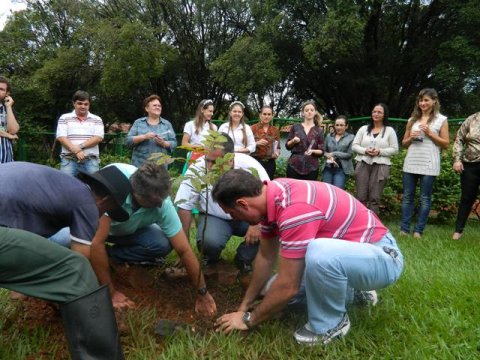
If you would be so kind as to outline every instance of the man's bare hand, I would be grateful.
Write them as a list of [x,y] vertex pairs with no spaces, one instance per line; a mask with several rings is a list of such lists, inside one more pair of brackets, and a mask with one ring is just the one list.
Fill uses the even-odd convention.
[[122,309],[126,308],[128,309],[132,309],[135,307],[135,303],[122,293],[120,291],[114,290],[112,294],[112,299],[113,307],[116,309]]
[[235,312],[231,313],[225,314],[216,320],[215,324],[217,332],[222,332],[227,334],[234,330],[248,330],[248,328],[243,320],[243,312]]
[[261,233],[261,228],[259,224],[257,225],[250,225],[245,236],[245,242],[248,244],[253,244],[257,243],[260,239]]
[[198,295],[196,300],[195,309],[196,312],[201,314],[205,316],[212,316],[216,314],[217,310],[215,302],[213,298],[210,293],[207,292],[205,295]]

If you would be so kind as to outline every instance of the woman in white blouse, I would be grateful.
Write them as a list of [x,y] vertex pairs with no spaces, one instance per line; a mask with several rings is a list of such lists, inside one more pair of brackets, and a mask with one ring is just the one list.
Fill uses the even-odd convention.
[[403,196],[402,200],[401,235],[408,235],[410,231],[412,218],[415,212],[415,201],[417,186],[419,188],[417,220],[414,228],[413,238],[421,238],[427,222],[431,207],[433,186],[436,178],[440,173],[441,155],[440,151],[447,148],[449,143],[449,134],[447,118],[440,113],[440,103],[437,91],[431,88],[426,88],[421,90],[417,97],[411,117],[408,121],[402,145],[408,148],[403,167]]
[[199,102],[197,107],[197,111],[194,118],[185,124],[183,131],[182,146],[202,147],[202,141],[206,138],[204,137],[208,134],[208,130],[217,130],[217,126],[212,123],[213,111],[214,109],[212,100],[205,99]]
[[[198,104],[194,119],[185,123],[184,130],[181,146],[190,146],[194,148],[202,149],[203,145],[202,143],[209,130],[215,131],[217,130],[217,126],[211,122],[214,111],[213,100],[205,99]],[[193,154],[191,159],[192,161],[202,155],[201,152]]]
[[352,144],[352,151],[357,154],[355,158],[357,162],[355,169],[355,174],[357,193],[357,199],[363,203],[378,215],[379,211],[380,200],[385,186],[390,173],[391,157],[398,152],[398,140],[395,132],[393,128],[389,126],[388,117],[388,108],[384,103],[379,103],[374,106],[369,124],[361,127],[357,133]]
[[220,126],[218,131],[227,133],[232,139],[234,143],[235,152],[250,154],[254,152],[256,148],[255,138],[251,129],[250,126],[245,123],[244,112],[245,107],[241,101],[235,101],[230,104],[229,109],[228,121]]

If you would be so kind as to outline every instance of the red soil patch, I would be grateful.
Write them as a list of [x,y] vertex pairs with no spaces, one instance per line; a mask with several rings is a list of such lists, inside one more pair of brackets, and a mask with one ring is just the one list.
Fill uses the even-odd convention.
[[[185,324],[196,332],[213,331],[215,318],[206,318],[195,313],[194,309],[196,290],[188,277],[170,277],[166,275],[165,269],[123,265],[114,267],[112,274],[116,288],[122,292],[137,304],[135,309],[120,311],[116,313],[123,344],[128,346],[130,329],[125,324],[126,315],[145,310],[155,309],[158,316],[148,327],[153,335],[155,327],[159,319],[167,319]],[[13,325],[26,329],[32,329],[49,324],[50,328],[49,342],[54,343],[61,347],[55,358],[62,359],[69,359],[67,344],[64,335],[61,316],[56,305],[32,298],[28,298],[24,300],[20,300],[14,316],[9,316],[8,323],[4,327],[4,331],[8,332],[8,328]],[[233,264],[226,263],[220,263],[214,274],[206,275],[207,286],[216,302],[218,314],[235,311],[241,300],[244,289],[241,283],[236,279],[237,271]],[[44,359],[51,358],[51,353],[46,350],[31,355],[26,359]],[[161,346],[162,338],[157,335],[157,342]]]

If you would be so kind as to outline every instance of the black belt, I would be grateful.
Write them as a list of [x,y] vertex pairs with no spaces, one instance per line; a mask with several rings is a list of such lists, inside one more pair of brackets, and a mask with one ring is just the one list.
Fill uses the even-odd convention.
[[[63,158],[70,160],[78,160],[78,158],[73,154],[61,154],[60,156]],[[100,158],[96,155],[89,155],[84,157],[86,158],[84,159],[98,159]]]

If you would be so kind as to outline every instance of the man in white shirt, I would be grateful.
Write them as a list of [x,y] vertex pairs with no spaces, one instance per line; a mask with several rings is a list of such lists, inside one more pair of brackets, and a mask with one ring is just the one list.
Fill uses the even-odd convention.
[[223,149],[217,149],[199,158],[196,162],[192,164],[185,174],[186,178],[179,187],[175,200],[178,207],[178,213],[184,230],[188,238],[192,215],[192,210],[198,207],[200,212],[197,230],[197,245],[200,249],[202,245],[202,236],[205,232],[205,237],[203,241],[203,255],[208,265],[213,265],[219,261],[221,253],[231,236],[246,237],[244,241],[238,246],[235,258],[235,263],[242,273],[248,273],[251,269],[251,264],[257,253],[260,230],[258,226],[249,226],[247,222],[233,220],[229,215],[225,213],[211,197],[211,187],[208,196],[208,212],[206,211],[207,200],[205,191],[201,194],[192,187],[191,180],[195,174],[203,175],[205,171],[205,161],[207,169],[211,169],[217,158],[229,153],[234,153],[234,157],[231,164],[232,168],[250,171],[254,168],[262,181],[270,179],[260,163],[250,156],[242,153],[235,153],[233,142],[227,134],[223,133],[227,140],[223,145]]
[[103,140],[104,134],[104,127],[102,119],[100,117],[89,112],[90,102],[90,97],[87,92],[80,90],[74,93],[72,100],[74,108],[73,112],[62,115],[58,121],[56,136],[58,141],[62,144],[61,156],[61,166],[60,170],[73,176],[76,176],[80,170],[89,173],[93,173],[99,170],[99,149],[98,144]]

